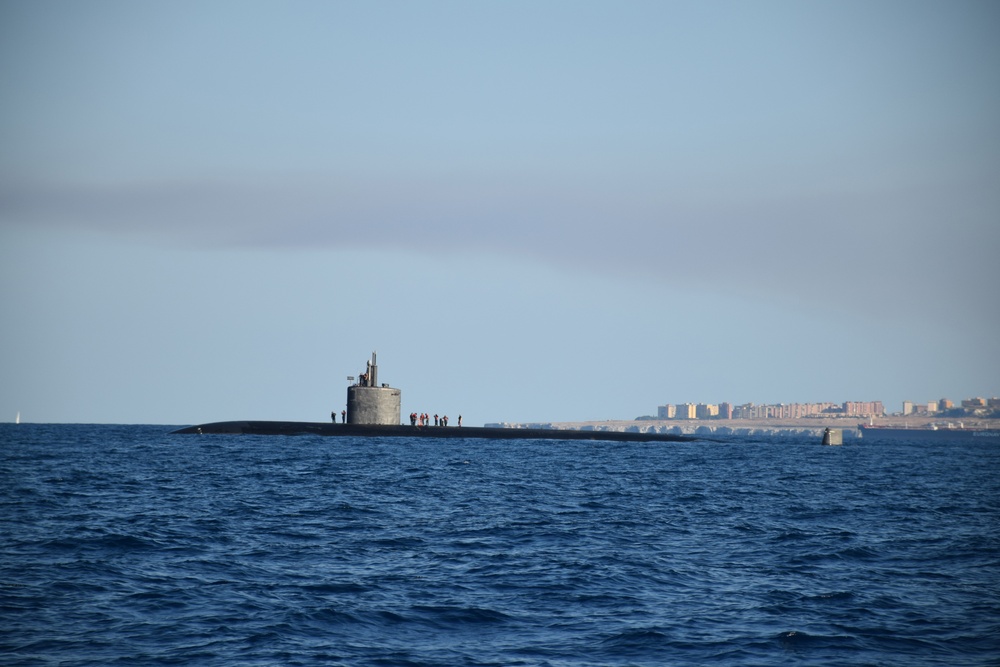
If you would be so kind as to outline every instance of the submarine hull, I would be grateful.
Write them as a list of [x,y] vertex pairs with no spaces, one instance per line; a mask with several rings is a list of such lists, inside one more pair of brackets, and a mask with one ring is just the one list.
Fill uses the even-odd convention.
[[288,436],[309,435],[351,437],[405,437],[486,439],[496,440],[527,439],[650,442],[676,442],[693,441],[700,438],[673,434],[587,430],[478,427],[455,427],[370,424],[343,424],[320,422],[254,421],[227,421],[185,427],[171,432],[175,434],[230,434],[263,435],[284,435]]

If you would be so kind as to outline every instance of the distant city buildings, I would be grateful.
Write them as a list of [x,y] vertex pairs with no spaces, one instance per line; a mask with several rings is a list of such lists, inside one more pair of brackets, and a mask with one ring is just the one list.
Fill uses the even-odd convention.
[[[661,420],[749,419],[754,420],[777,419],[794,419],[810,417],[840,417],[863,418],[884,416],[886,412],[882,401],[847,401],[842,403],[802,403],[759,405],[749,403],[735,406],[729,403],[711,404],[668,404],[657,407],[657,418]],[[946,398],[925,403],[903,402],[902,415],[950,414],[948,416],[1000,414],[1000,398],[978,398],[962,399],[960,408],[956,408],[953,402]]]
[[719,408],[717,405],[705,404],[697,404],[695,408],[695,415],[697,419],[706,419],[717,418],[719,414]]
[[685,403],[687,404],[680,404],[676,406],[676,412],[675,419],[693,419],[697,418],[697,409],[695,404]]
[[885,413],[883,405],[880,401],[866,402],[852,402],[838,404],[826,403],[759,405],[751,403],[735,406],[729,403],[711,404],[694,404],[690,403],[658,406],[657,415],[659,419],[792,419],[806,417],[829,416],[846,416],[857,417],[880,416]]
[[926,404],[909,401],[903,401],[902,415],[935,415],[955,417],[966,416],[1000,416],[1000,398],[993,397],[988,399],[980,397],[963,399],[957,407],[951,399],[943,398],[936,401],[930,401]]

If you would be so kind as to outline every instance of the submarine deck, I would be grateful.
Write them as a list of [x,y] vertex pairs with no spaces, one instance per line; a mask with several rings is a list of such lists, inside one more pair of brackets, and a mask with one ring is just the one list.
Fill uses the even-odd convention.
[[314,422],[262,421],[227,421],[190,426],[175,430],[172,434],[236,434],[259,435],[309,435],[355,437],[399,437],[499,439],[534,439],[647,442],[677,442],[692,441],[700,439],[692,436],[656,433],[561,429],[433,426],[345,424]]

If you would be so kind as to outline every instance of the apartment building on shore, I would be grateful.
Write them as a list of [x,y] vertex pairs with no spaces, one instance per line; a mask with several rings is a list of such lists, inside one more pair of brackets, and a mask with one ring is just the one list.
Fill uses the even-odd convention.
[[[814,403],[764,404],[759,405],[752,403],[733,405],[729,403],[709,404],[698,404],[690,403],[661,405],[657,407],[657,419],[664,420],[746,419],[757,420],[781,420],[816,417],[839,417],[864,418],[885,416],[887,413],[881,401],[846,401],[842,403],[822,402]],[[1000,398],[976,398],[962,399],[959,406],[947,398],[925,403],[903,402],[901,415],[1000,416]]]
[[881,401],[848,401],[839,404],[831,403],[802,403],[759,405],[751,403],[735,406],[729,403],[711,404],[693,404],[689,403],[657,406],[657,418],[665,420],[682,419],[788,419],[825,416],[834,417],[876,417],[886,414]]

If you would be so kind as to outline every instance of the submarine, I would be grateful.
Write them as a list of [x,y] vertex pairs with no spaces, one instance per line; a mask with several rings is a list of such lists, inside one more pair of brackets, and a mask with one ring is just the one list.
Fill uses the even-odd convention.
[[482,427],[436,425],[404,425],[400,423],[401,409],[401,391],[386,384],[379,384],[375,352],[367,363],[365,372],[348,388],[346,418],[341,422],[254,421],[225,421],[189,426],[174,430],[171,434],[237,434],[271,436],[292,436],[309,435],[370,438],[383,437],[404,437],[509,440],[537,439],[548,440],[576,440],[634,442],[675,442],[694,441],[700,438],[676,434],[565,429]]

